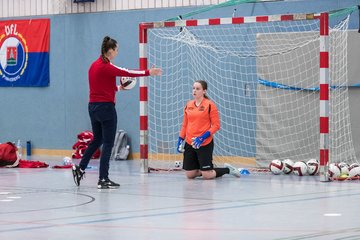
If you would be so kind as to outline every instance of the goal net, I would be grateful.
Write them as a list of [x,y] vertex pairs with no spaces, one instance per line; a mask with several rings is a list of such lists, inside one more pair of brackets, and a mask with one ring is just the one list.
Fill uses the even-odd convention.
[[[319,88],[320,68],[319,64],[320,40],[320,23],[316,14],[219,19],[209,19],[154,23],[147,30],[147,61],[163,69],[162,77],[147,81],[148,87],[148,165],[150,169],[174,169],[179,167],[177,161],[181,161],[183,156],[175,151],[182,122],[185,103],[192,99],[192,87],[195,80],[205,80],[208,84],[207,96],[218,106],[221,124],[221,128],[214,136],[214,163],[218,166],[228,163],[238,167],[255,168],[268,168],[269,162],[275,159],[290,159],[294,161],[306,161],[310,159],[319,159],[320,140],[319,127]],[[329,27],[329,73],[330,77],[329,126],[329,158],[331,162],[356,162],[356,158],[351,133],[347,73],[347,30],[349,18],[348,16]]]

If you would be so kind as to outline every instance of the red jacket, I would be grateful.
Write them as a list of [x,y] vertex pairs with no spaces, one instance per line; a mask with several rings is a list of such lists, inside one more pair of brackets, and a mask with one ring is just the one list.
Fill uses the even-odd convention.
[[90,86],[89,102],[115,102],[115,94],[117,90],[116,77],[120,76],[125,77],[132,77],[149,76],[149,70],[130,70],[116,66],[110,62],[105,62],[101,56],[95,61],[94,61],[90,67],[88,74],[89,76],[89,88]]

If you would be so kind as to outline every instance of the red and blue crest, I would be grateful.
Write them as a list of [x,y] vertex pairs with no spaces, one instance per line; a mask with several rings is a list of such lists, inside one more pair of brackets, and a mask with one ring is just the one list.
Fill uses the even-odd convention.
[[0,86],[18,86],[23,87],[27,86],[40,87],[49,86],[49,59],[50,19],[33,19],[31,20],[20,20],[0,21]]

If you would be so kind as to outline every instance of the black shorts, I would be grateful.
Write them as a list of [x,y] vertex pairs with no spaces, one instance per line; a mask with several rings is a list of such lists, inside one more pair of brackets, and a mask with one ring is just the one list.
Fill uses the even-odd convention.
[[185,148],[183,163],[183,169],[186,170],[200,170],[204,171],[213,169],[213,165],[212,161],[214,144],[212,140],[210,143],[204,146],[202,146],[198,149],[194,149],[190,144],[185,143],[184,150]]

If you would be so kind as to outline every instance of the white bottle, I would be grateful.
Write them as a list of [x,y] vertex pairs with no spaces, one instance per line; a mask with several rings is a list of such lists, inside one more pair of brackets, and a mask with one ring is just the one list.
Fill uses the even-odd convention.
[[17,147],[20,160],[22,156],[22,147],[20,139],[17,141]]

